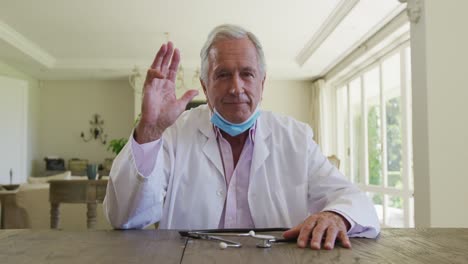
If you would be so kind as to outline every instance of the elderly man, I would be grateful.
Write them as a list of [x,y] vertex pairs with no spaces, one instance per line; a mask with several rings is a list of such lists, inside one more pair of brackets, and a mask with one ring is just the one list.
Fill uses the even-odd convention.
[[160,228],[173,229],[259,228],[272,227],[293,227],[282,235],[287,238],[297,238],[298,247],[304,247],[332,249],[337,239],[345,247],[351,247],[348,236],[376,237],[380,229],[373,205],[366,196],[346,180],[336,168],[332,166],[313,140],[312,130],[305,124],[287,117],[260,110],[259,105],[262,98],[266,73],[262,47],[254,35],[239,27],[231,25],[221,25],[211,32],[201,52],[201,82],[208,104],[183,112],[187,104],[198,92],[191,89],[178,100],[175,95],[175,81],[180,55],[171,42],[161,46],[147,74],[144,88],[141,119],[129,141],[114,161],[104,204],[105,212],[111,224],[118,229],[143,228],[159,221]]

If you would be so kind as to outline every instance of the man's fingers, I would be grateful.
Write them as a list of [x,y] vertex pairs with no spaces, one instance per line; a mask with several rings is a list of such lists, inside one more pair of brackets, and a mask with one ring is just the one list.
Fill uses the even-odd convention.
[[283,232],[282,236],[286,239],[290,239],[297,238],[299,236],[301,228],[302,228],[302,223],[298,225],[284,232]]
[[345,231],[339,231],[338,233],[338,237],[341,242],[343,247],[346,248],[351,248],[351,243],[347,234]]
[[151,84],[154,79],[164,79],[165,76],[158,70],[152,69],[148,69],[145,81],[145,86],[149,84]]
[[168,69],[170,60],[171,60],[174,51],[174,47],[172,43],[173,42],[168,42],[167,45],[167,49],[163,59],[162,62],[160,69],[163,74],[167,74]]
[[324,244],[324,249],[330,250],[334,248],[335,243],[338,232],[338,230],[335,226],[331,226],[327,229],[326,234],[326,238]]
[[162,45],[157,53],[153,62],[150,68],[153,69],[157,69],[159,70],[161,66],[164,56],[166,53],[167,48],[166,44],[162,44]]
[[312,232],[315,226],[316,222],[314,221],[308,221],[304,222],[300,231],[297,241],[298,246],[302,248],[306,246],[308,242]]
[[180,60],[180,51],[177,49],[175,49],[172,57],[171,64],[169,67],[168,75],[168,79],[172,81],[173,82],[175,82],[176,77]]
[[319,222],[315,227],[312,233],[312,239],[310,243],[311,248],[314,249],[320,249],[321,247],[321,243],[324,233],[327,228],[327,225],[322,222]]
[[196,90],[190,90],[186,92],[182,96],[182,97],[177,100],[177,102],[179,106],[180,109],[181,107],[181,110],[185,109],[185,108],[190,101],[196,96],[198,95],[198,91]]
[[[180,61],[180,52],[178,49],[174,49],[173,43],[169,41],[167,44],[163,44],[159,50],[152,64],[150,69],[159,71],[163,76],[168,76],[166,77],[174,83],[176,78],[178,68]],[[154,77],[150,78],[147,74],[146,84],[147,83],[151,82]],[[160,78],[157,75],[156,78]]]
[[334,248],[337,239],[340,240],[344,248],[351,248],[351,244],[347,234],[347,228],[345,218],[336,213],[330,212],[320,212],[310,216],[302,223],[283,233],[283,237],[289,239],[297,236],[297,243],[300,248],[306,247],[310,238],[310,247],[317,250],[321,248],[323,242],[324,249],[330,250]]

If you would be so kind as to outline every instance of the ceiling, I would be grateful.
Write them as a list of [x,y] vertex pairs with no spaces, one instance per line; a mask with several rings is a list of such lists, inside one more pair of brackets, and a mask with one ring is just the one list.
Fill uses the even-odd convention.
[[[224,0],[165,0],[98,0],[65,1],[61,0],[0,0],[0,60],[5,62],[39,79],[47,80],[60,79],[104,79],[127,78],[136,65],[143,70],[147,68],[161,44],[169,38],[181,50],[182,62],[186,72],[195,71],[199,64],[199,52],[210,30],[219,24],[230,23],[241,25],[257,35],[264,47],[269,78],[291,80],[313,79],[324,74],[368,36],[404,9],[404,5],[396,0],[292,0],[287,1],[247,0],[228,1]],[[164,32],[169,32],[168,38]]]

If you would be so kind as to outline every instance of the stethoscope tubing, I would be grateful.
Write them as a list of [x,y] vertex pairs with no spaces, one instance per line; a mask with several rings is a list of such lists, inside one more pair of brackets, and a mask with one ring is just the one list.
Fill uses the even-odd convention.
[[256,232],[275,232],[288,230],[288,228],[266,228],[264,229],[256,229],[252,230],[248,229],[223,229],[201,230],[183,231],[179,231],[180,235],[186,237],[197,239],[203,239],[210,240],[221,241],[220,246],[223,250],[228,247],[233,247],[238,248],[242,247],[242,243],[232,240],[223,238],[227,236],[236,237],[250,237],[261,240],[262,242],[257,244],[257,247],[266,248],[270,248],[272,243],[282,243],[297,242],[297,238],[289,239],[279,238],[269,235],[257,235]]

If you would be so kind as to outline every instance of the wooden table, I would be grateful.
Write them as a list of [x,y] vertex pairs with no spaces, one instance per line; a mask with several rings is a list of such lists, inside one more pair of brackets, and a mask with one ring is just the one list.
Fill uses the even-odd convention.
[[210,241],[189,239],[180,237],[176,231],[160,230],[100,231],[76,232],[69,232],[54,230],[35,231],[29,230],[0,230],[0,261],[5,264],[14,263],[49,263],[53,264],[94,263],[110,264],[125,263],[279,263],[417,263],[425,264],[440,263],[468,263],[468,229],[385,229],[377,240],[355,238],[351,239],[353,250],[337,248],[330,251],[322,250],[318,251],[297,248],[295,244],[291,243],[278,244],[269,249],[255,248],[255,241],[249,238],[234,238],[243,243],[243,247],[239,249],[231,248],[224,250],[219,249],[216,242]]
[[87,227],[92,230],[96,224],[96,211],[97,203],[102,203],[106,194],[107,180],[50,180],[49,199],[51,204],[50,219],[50,225],[52,229],[56,229],[59,227],[60,217],[60,203],[87,203]]

